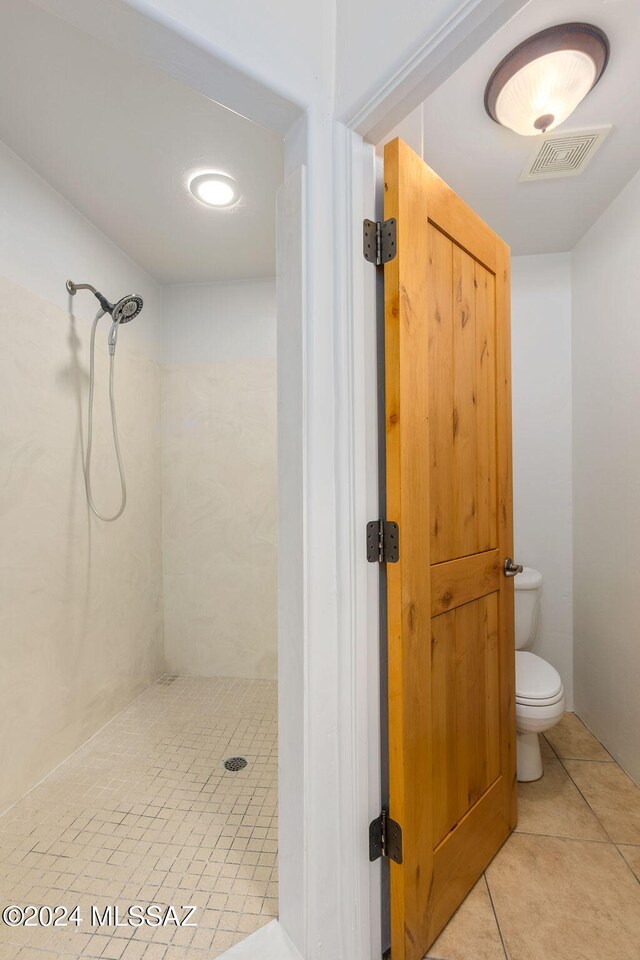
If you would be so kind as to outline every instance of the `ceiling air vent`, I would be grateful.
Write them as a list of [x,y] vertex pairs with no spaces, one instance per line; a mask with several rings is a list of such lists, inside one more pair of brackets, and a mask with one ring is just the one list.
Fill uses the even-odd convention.
[[612,126],[607,126],[588,130],[566,132],[562,134],[554,132],[543,138],[542,143],[538,142],[520,177],[520,182],[580,175],[584,170],[610,131]]

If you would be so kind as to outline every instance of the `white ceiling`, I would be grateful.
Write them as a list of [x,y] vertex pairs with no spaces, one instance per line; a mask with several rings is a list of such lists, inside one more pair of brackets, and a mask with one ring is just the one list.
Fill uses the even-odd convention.
[[[424,157],[431,167],[511,245],[514,255],[570,251],[640,167],[640,5],[634,0],[533,0],[423,104]],[[485,85],[495,66],[513,47],[532,34],[548,26],[575,20],[592,23],[606,30],[611,44],[611,60],[600,82],[558,132],[612,124],[613,129],[582,176],[547,181],[519,183],[519,177],[532,150],[535,138],[520,136],[494,123],[485,113],[483,99]]]
[[[86,35],[23,0],[1,0],[0,11],[0,138],[145,270],[162,283],[196,282],[273,276],[275,272],[275,191],[282,181],[284,152],[282,138],[190,90],[175,80]],[[206,208],[192,197],[184,184],[190,173],[213,169],[235,177],[243,197],[235,207],[227,209]]]

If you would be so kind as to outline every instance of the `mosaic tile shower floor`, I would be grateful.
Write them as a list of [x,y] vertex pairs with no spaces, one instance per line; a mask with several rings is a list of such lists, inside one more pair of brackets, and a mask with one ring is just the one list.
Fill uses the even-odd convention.
[[[109,960],[210,960],[277,915],[277,695],[276,682],[213,678],[163,677],[0,819],[0,903],[79,907],[81,926],[12,928],[0,921],[0,960],[75,960],[94,957]],[[195,905],[194,926],[91,926],[91,907],[119,906],[121,919],[132,905],[174,907],[181,918],[183,905]],[[222,761],[237,754],[248,759],[245,770],[226,772]]]

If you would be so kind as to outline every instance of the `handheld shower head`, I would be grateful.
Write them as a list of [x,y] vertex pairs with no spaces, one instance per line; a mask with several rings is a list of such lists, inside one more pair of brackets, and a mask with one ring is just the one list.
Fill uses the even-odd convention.
[[143,301],[141,297],[137,295],[127,295],[118,301],[112,309],[111,314],[114,322],[119,324],[126,323],[134,319],[141,312],[143,305]]
[[[85,289],[93,293],[102,308],[96,313],[91,332],[87,440],[84,467],[85,485],[88,503],[95,516],[106,522],[117,520],[125,509],[127,497],[125,476],[118,436],[114,389],[115,352],[120,324],[131,322],[141,312],[143,305],[142,297],[135,295],[127,295],[114,304],[107,300],[96,288],[89,284],[76,284],[69,279],[66,284],[66,289],[71,296],[75,296],[78,290]],[[110,357],[109,395],[114,445],[120,478],[121,488],[121,504],[119,510],[109,517],[99,513],[94,503],[91,488],[92,438],[93,434],[93,409],[95,366],[95,342],[97,326],[104,313],[110,314],[112,322],[108,338],[108,349]]]
[[143,307],[143,301],[141,297],[137,295],[128,295],[120,299],[114,304],[107,300],[96,288],[89,284],[76,284],[69,279],[66,284],[66,288],[70,295],[74,296],[78,290],[85,289],[90,290],[98,300],[103,310],[111,315],[114,323],[119,324],[126,323],[134,319],[141,311]]

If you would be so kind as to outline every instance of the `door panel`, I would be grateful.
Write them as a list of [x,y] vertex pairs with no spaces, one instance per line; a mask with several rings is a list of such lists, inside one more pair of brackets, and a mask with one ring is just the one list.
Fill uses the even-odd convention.
[[433,749],[432,789],[434,796],[434,817],[433,840],[436,847],[484,793],[500,774],[499,754],[498,653],[498,621],[497,594],[493,593],[435,617],[432,623],[432,665],[431,678]]
[[495,413],[496,409],[495,354],[495,285],[493,275],[433,225],[428,223],[429,267],[434,276],[429,292],[429,348],[431,483],[431,519],[432,563],[458,558],[497,546]]
[[387,518],[400,524],[400,561],[387,567],[389,678],[389,765],[390,815],[403,830],[403,864],[391,863],[392,960],[419,960],[516,824],[513,581],[504,577],[501,565],[512,550],[509,306],[509,262],[507,246],[399,139],[385,147],[385,217],[397,218],[397,255],[385,267],[385,370],[387,465]]
[[[452,447],[453,467],[453,500],[450,516],[442,518],[452,526],[452,555],[443,559],[464,557],[477,551],[477,512],[475,480],[478,438],[475,427],[475,310],[474,261],[458,246],[453,243],[452,256],[453,309],[453,340],[451,345],[453,374],[453,405],[448,411],[451,421],[450,442]],[[435,229],[430,223],[428,230]]]
[[430,434],[430,459],[431,563],[448,560],[455,556],[453,512],[453,420],[454,398],[453,335],[453,243],[429,223],[427,227],[429,265],[432,277],[428,290],[429,386]]
[[498,549],[476,554],[453,561],[431,565],[431,613],[434,618],[439,614],[499,589],[501,573],[500,555]]
[[478,535],[477,550],[482,551],[496,547],[498,543],[497,514],[496,407],[496,345],[495,326],[496,314],[495,291],[495,277],[476,261],[475,267],[476,297],[476,342],[475,407],[478,442],[476,468],[478,507]]

